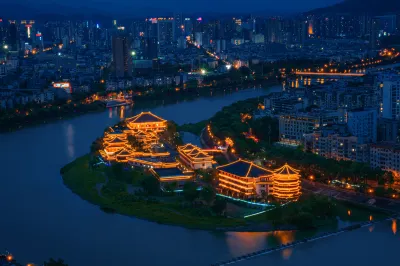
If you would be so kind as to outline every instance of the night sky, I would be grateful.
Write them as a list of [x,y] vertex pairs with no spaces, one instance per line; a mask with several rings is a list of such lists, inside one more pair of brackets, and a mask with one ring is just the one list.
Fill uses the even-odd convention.
[[344,0],[69,0],[65,1],[53,0],[13,0],[12,3],[19,3],[25,6],[33,6],[36,8],[40,7],[41,11],[50,11],[58,8],[61,6],[69,7],[66,9],[85,7],[101,11],[108,11],[109,13],[140,14],[151,12],[163,11],[170,12],[179,11],[191,13],[196,12],[231,13],[238,12],[255,12],[259,13],[278,12],[287,13],[305,11],[320,7],[325,7],[342,1]]

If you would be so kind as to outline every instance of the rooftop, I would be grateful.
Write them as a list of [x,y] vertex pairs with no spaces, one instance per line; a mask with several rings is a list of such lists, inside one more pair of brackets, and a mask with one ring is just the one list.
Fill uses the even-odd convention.
[[240,159],[236,161],[229,164],[218,167],[217,168],[217,169],[237,176],[246,177],[257,177],[271,175],[273,172],[265,168],[256,165],[252,162],[247,161]]
[[155,115],[150,112],[143,112],[141,113],[128,119],[127,118],[128,122],[133,123],[138,123],[155,122],[163,122],[167,121]]
[[191,173],[183,173],[180,169],[175,167],[176,168],[157,168],[152,170],[161,178],[172,178],[180,176],[191,176]]
[[286,163],[285,165],[278,169],[274,171],[275,174],[288,175],[298,175],[300,171],[293,168]]

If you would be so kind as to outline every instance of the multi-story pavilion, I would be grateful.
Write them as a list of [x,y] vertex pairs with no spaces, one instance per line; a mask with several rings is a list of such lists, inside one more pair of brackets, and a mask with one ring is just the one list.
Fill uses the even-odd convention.
[[273,178],[273,191],[272,195],[275,197],[273,198],[284,201],[289,200],[296,200],[300,197],[301,193],[300,176],[299,171],[291,167],[287,164],[278,169],[274,171]]
[[132,130],[150,131],[154,133],[156,133],[163,132],[167,127],[167,121],[155,115],[150,112],[143,112],[131,118],[126,119],[127,127]]
[[247,161],[240,159],[236,161],[222,166],[217,167],[219,175],[219,184],[218,186],[221,192],[231,195],[238,198],[252,198],[266,194],[272,193],[272,186],[273,172],[265,168],[258,166],[252,162]]
[[300,178],[299,171],[286,164],[282,167],[274,171],[258,166],[251,162],[240,159],[236,161],[222,166],[217,167],[219,179],[218,189],[222,194],[226,194],[234,197],[247,199],[264,197],[268,195],[273,195],[278,200],[282,201],[293,200],[297,200],[301,193]]

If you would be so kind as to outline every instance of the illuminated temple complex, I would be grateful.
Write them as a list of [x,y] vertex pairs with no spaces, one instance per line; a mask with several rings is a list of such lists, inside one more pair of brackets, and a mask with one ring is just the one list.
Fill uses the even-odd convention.
[[200,148],[199,147],[192,144],[186,144],[186,145],[178,147],[179,158],[183,165],[184,165],[189,168],[194,170],[199,169],[208,169],[212,168],[213,164],[215,163],[213,160],[213,155],[210,155],[207,151]]
[[236,161],[222,166],[217,167],[219,179],[218,189],[222,194],[226,194],[233,197],[247,199],[259,198],[268,195],[273,195],[276,199],[284,201],[289,200],[297,200],[300,195],[301,186],[300,185],[300,176],[298,171],[286,164],[282,167],[274,171],[261,167],[251,162],[240,159]]
[[[106,132],[103,138],[103,149],[99,151],[103,159],[108,162],[115,162],[128,163],[135,166],[158,168],[165,168],[176,167],[178,164],[174,158],[172,158],[170,152],[163,149],[163,145],[159,143],[159,138],[158,134],[163,132],[166,128],[166,121],[156,116],[149,112],[144,112],[126,120],[126,127],[120,127],[117,126],[109,129],[109,132]],[[130,145],[128,141],[129,136],[133,136],[137,141],[141,143],[142,149],[138,150]]]
[[[173,156],[171,154],[160,141],[160,134],[166,130],[167,126],[167,121],[149,112],[143,112],[133,117],[125,120],[125,126],[117,126],[110,128],[104,135],[102,140],[103,147],[99,152],[103,159],[108,163],[118,162],[140,167],[149,168],[151,173],[160,181],[161,190],[168,184],[170,184],[177,189],[182,189],[185,182],[192,180],[194,172],[190,166],[185,166]],[[200,162],[205,165],[212,161],[212,156],[210,156],[197,147],[192,145],[192,152],[196,147],[198,150],[197,157],[192,153],[191,154],[195,159],[195,163]],[[188,151],[189,144],[182,147],[184,151]],[[134,144],[128,140],[134,139]]]

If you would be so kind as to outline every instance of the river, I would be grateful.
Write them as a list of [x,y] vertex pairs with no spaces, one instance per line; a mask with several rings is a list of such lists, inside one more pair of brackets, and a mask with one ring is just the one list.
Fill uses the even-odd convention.
[[[295,239],[295,233],[289,232],[265,233],[214,233],[158,224],[134,218],[113,214],[104,213],[98,207],[83,200],[64,186],[59,171],[62,166],[89,151],[89,146],[94,139],[102,134],[105,127],[114,124],[125,117],[143,110],[135,108],[122,111],[115,109],[31,128],[7,134],[0,135],[0,146],[2,150],[0,157],[1,166],[0,209],[2,213],[0,221],[1,234],[0,241],[0,249],[7,248],[19,261],[40,263],[51,257],[64,259],[71,266],[149,265],[206,265],[267,247],[269,245]],[[208,97],[147,109],[162,117],[179,123],[197,122],[208,118],[223,107],[239,100],[265,95],[269,90],[253,89]],[[390,225],[383,226],[382,233],[372,233],[361,231],[352,234],[360,234],[365,237],[353,237],[348,233],[334,238],[343,241],[361,256],[354,261],[362,261],[364,265],[369,265],[367,260],[360,255],[366,254],[366,250],[357,248],[369,237],[370,245],[380,250],[379,245],[394,238]],[[325,248],[319,247],[319,257],[344,248],[339,241],[324,240]],[[257,262],[266,262],[285,263],[291,260],[289,254],[277,254],[260,257]],[[306,261],[308,257],[315,253],[314,248],[299,248],[299,255],[293,251],[293,258]],[[395,254],[394,245],[385,246],[388,253]],[[385,256],[382,255],[380,261],[385,263]],[[397,244],[400,243],[398,235],[396,235]],[[320,265],[318,262],[306,265]]]

